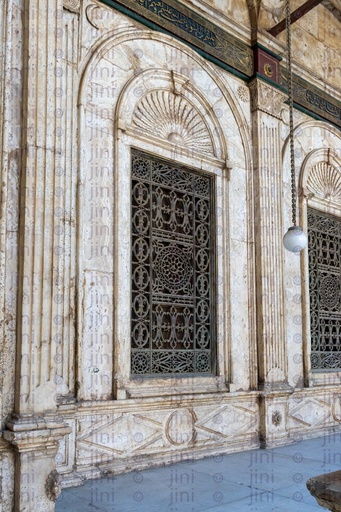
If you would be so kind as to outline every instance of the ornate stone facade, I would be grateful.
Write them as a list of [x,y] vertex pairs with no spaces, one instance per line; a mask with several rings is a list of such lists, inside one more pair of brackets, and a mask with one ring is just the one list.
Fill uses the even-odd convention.
[[[1,344],[0,349],[0,406],[3,435],[0,445],[0,488],[3,511],[53,511],[61,486],[79,485],[87,479],[173,461],[293,442],[298,439],[341,429],[340,370],[326,372],[312,370],[310,353],[309,264],[307,251],[298,256],[283,250],[282,237],[290,223],[290,174],[286,94],[281,85],[258,73],[252,77],[251,44],[256,41],[271,53],[283,54],[283,43],[264,31],[283,16],[268,3],[237,0],[232,11],[227,2],[192,0],[182,3],[198,22],[207,16],[205,43],[197,53],[178,29],[152,30],[142,17],[128,15],[98,0],[48,0],[44,1],[6,0],[0,4],[0,64],[2,109],[0,115],[1,178],[0,271]],[[168,183],[162,182],[153,200],[162,197],[162,215],[172,217],[177,228],[178,259],[186,268],[186,283],[205,297],[206,278],[214,281],[209,291],[213,328],[203,336],[207,313],[199,299],[194,313],[170,313],[161,327],[151,315],[148,339],[157,340],[156,330],[185,333],[197,328],[196,335],[185,340],[188,346],[210,341],[213,351],[211,370],[152,374],[149,378],[131,370],[132,303],[134,298],[132,271],[144,272],[151,265],[148,279],[161,281],[177,298],[179,308],[189,305],[177,287],[161,276],[151,258],[143,268],[132,257],[131,161],[133,152],[142,152],[173,168],[186,168],[191,176],[205,176],[211,185],[212,223],[194,223],[193,239],[202,260],[210,253],[212,273],[203,262],[201,275],[182,257],[190,239],[178,227],[203,214],[200,200],[181,189],[177,198]],[[295,54],[295,71],[320,94],[320,80],[326,79],[325,92],[334,104],[319,96],[320,120],[314,111],[295,111],[295,164],[299,195],[299,221],[306,229],[308,207],[340,217],[341,137],[337,123],[328,122],[336,115],[341,92],[332,78],[340,71],[340,57],[333,51],[340,25],[334,10],[320,4],[306,22],[304,16],[295,26],[303,39],[317,38],[328,58],[328,81],[313,57]],[[207,51],[211,27],[216,27],[220,42],[229,53],[227,64]],[[162,243],[173,255],[175,244],[165,228]],[[157,300],[167,308],[168,295],[158,291]],[[324,41],[317,27],[331,27]],[[214,243],[207,244],[201,233],[208,231]],[[331,110],[329,121],[323,121],[323,108]],[[136,320],[145,344],[143,322]],[[188,318],[197,313],[199,327]]]

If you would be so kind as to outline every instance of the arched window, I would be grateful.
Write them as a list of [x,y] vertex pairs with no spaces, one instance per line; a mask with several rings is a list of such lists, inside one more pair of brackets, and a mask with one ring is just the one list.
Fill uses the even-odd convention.
[[308,212],[308,232],[309,272],[309,298],[310,304],[311,370],[329,370],[336,369],[341,370],[341,216],[331,215],[309,207]]
[[[124,108],[125,120],[118,114],[118,138],[116,149],[117,157],[117,172],[121,189],[129,190],[130,200],[122,194],[117,195],[117,239],[124,242],[117,255],[117,277],[118,289],[116,307],[119,315],[130,309],[129,322],[123,323],[117,322],[117,339],[130,340],[116,359],[120,377],[130,396],[136,396],[140,393],[168,393],[169,376],[182,378],[183,387],[214,386],[220,371],[218,359],[222,360],[222,351],[217,342],[219,331],[216,319],[219,313],[218,295],[222,296],[223,280],[216,279],[216,268],[225,269],[221,259],[227,255],[217,251],[218,244],[227,243],[227,209],[223,210],[223,201],[227,204],[228,173],[226,169],[226,150],[224,137],[215,113],[205,105],[206,99],[180,75],[163,71],[158,71],[159,89],[154,86],[156,72],[148,70],[135,78],[124,90],[117,107],[118,113]],[[225,229],[218,229],[217,212],[221,213],[219,221],[224,223]],[[139,96],[134,95],[139,84]]]
[[337,157],[333,157],[330,152],[323,151],[323,155],[318,151],[311,160],[305,182],[304,191],[306,199],[307,214],[308,248],[309,297],[308,302],[309,314],[307,318],[308,333],[310,337],[309,358],[309,365],[314,383],[326,384],[326,380],[323,376],[326,372],[341,371],[341,172]]
[[131,375],[155,376],[189,374],[207,375],[215,373],[215,300],[214,281],[215,255],[214,176],[200,173],[170,161],[166,161],[133,149],[131,174],[132,182],[131,212],[132,224],[132,287],[131,338]]
[[[84,399],[124,399],[187,393],[205,393],[233,389],[248,389],[256,380],[255,365],[249,363],[255,356],[252,265],[253,241],[250,217],[253,208],[252,191],[251,155],[243,111],[234,90],[192,50],[163,34],[128,29],[104,41],[87,67],[80,96],[80,118],[81,128],[79,207],[86,215],[79,215],[79,253],[78,262],[80,291],[78,304],[79,342],[78,356],[80,381],[78,396]],[[149,167],[160,170],[143,179],[138,176],[135,158],[147,160]],[[98,83],[107,87],[106,74],[101,71],[109,66],[112,71],[113,94],[104,98]],[[147,260],[141,258],[146,250]]]

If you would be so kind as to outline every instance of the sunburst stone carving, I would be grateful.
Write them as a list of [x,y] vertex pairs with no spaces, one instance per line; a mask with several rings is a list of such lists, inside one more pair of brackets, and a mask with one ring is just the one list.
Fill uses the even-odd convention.
[[308,190],[314,194],[315,196],[341,204],[341,172],[331,165],[326,162],[320,162],[312,168],[308,178],[307,185]]
[[133,116],[133,125],[143,131],[155,136],[206,154],[214,154],[212,142],[207,126],[199,112],[182,96],[173,94],[171,91],[161,90],[150,92],[143,97],[136,106]]

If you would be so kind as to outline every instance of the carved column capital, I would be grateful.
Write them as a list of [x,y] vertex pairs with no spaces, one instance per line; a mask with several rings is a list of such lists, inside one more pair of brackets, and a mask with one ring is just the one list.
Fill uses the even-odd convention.
[[257,78],[255,78],[249,85],[251,96],[251,108],[252,112],[259,110],[279,119],[281,118],[281,114],[282,108],[284,103],[287,98],[287,94],[283,92],[277,88]]

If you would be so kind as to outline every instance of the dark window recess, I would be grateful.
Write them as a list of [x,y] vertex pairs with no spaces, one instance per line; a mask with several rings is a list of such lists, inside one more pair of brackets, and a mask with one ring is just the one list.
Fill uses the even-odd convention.
[[163,376],[187,374],[213,374],[215,370],[215,361],[214,262],[214,178],[187,169],[134,150],[132,154],[132,283],[131,372],[133,376]]
[[310,311],[311,335],[311,362],[312,370],[328,370],[341,369],[341,218],[328,215],[313,209],[308,209],[308,235],[309,269]]

